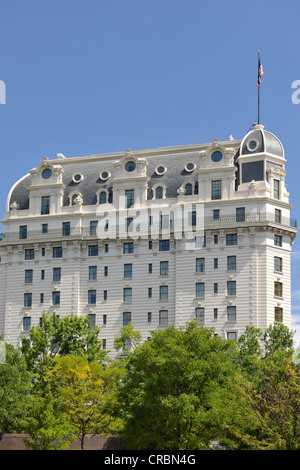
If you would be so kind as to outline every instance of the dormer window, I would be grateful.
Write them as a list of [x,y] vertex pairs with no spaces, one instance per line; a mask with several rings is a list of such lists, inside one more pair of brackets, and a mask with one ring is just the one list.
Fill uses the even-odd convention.
[[220,151],[216,151],[214,152],[213,152],[211,156],[211,160],[216,163],[220,161],[221,161],[221,160],[223,156],[221,152]]
[[99,200],[99,204],[106,204],[107,200],[107,195],[106,191],[102,191],[101,193],[100,191]]
[[188,195],[192,195],[193,193],[193,188],[191,183],[189,183],[185,185],[185,194]]
[[44,179],[48,179],[52,176],[52,172],[50,168],[47,168],[43,170],[42,174],[42,178]]
[[72,201],[72,205],[76,205],[76,199],[78,196],[77,192],[76,194],[73,194],[71,201]]
[[133,161],[128,161],[125,166],[125,170],[128,172],[131,172],[135,170],[136,166],[135,162]]
[[155,191],[155,198],[158,199],[163,199],[163,190],[162,186],[158,186]]
[[167,170],[165,166],[161,165],[160,165],[156,167],[156,171],[155,169],[157,175],[161,176],[166,173]]

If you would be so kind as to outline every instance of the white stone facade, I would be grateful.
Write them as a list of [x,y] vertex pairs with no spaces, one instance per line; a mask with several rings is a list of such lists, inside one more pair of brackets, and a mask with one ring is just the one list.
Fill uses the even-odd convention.
[[197,316],[204,325],[215,327],[215,333],[225,338],[237,338],[249,324],[263,329],[277,320],[291,326],[290,258],[292,243],[298,231],[290,217],[291,206],[285,184],[285,157],[280,141],[261,126],[256,126],[244,139],[185,146],[71,158],[43,159],[37,167],[15,184],[9,194],[3,224],[3,236],[0,243],[1,263],[0,304],[0,332],[8,343],[19,346],[23,335],[27,335],[29,326],[37,325],[43,310],[54,312],[61,317],[72,314],[90,316],[100,328],[104,346],[114,357],[113,340],[126,322],[130,321],[146,340],[151,331],[172,324],[182,326]]

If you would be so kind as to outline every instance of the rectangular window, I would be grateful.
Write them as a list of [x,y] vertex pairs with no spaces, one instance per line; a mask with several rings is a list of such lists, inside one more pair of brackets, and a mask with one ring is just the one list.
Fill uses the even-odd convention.
[[214,308],[214,319],[217,319],[218,317],[218,308]]
[[277,246],[281,247],[282,245],[282,236],[276,235],[275,233],[274,238],[274,245]]
[[152,274],[152,270],[153,268],[152,263],[149,263],[148,266],[148,273],[151,274]]
[[55,267],[57,268],[53,268],[53,282],[60,282],[61,280],[61,268],[59,267]]
[[108,266],[104,266],[104,277],[108,277]]
[[124,243],[123,244],[123,253],[126,254],[134,253],[134,246],[133,242],[126,242]]
[[108,298],[108,292],[109,291],[105,290],[103,292],[103,300],[105,300],[105,302]]
[[218,293],[218,283],[214,283],[214,292],[215,294]]
[[196,261],[196,271],[197,273],[204,272],[205,272],[205,258],[197,258]]
[[96,304],[96,290],[88,290],[88,304]]
[[97,266],[89,266],[89,280],[97,280]]
[[228,306],[227,309],[227,321],[236,321],[236,307],[234,306]]
[[41,280],[44,280],[45,278],[45,270],[41,270]]
[[102,349],[105,350],[106,350],[106,346],[107,344],[106,339],[102,339]]
[[168,325],[168,310],[160,310],[159,313],[159,325]]
[[196,297],[204,297],[205,295],[205,283],[201,282],[202,283],[196,283]]
[[214,269],[218,269],[218,258],[214,258]]
[[280,322],[280,324],[283,320],[283,309],[279,307],[275,307],[274,316],[275,323],[276,322]]
[[34,258],[34,249],[25,249],[25,260],[33,260]]
[[62,247],[53,247],[53,258],[61,258],[63,254],[63,252]]
[[219,220],[220,216],[220,211],[218,208],[217,210],[213,210],[213,220]]
[[149,250],[152,250],[152,240],[149,240],[148,245]]
[[23,331],[29,331],[29,330],[31,326],[31,317],[23,317]]
[[63,222],[62,225],[62,235],[65,236],[69,236],[71,231],[70,226],[70,222]]
[[227,295],[231,296],[235,296],[236,294],[236,281],[227,281]]
[[204,319],[205,321],[204,314],[204,308],[202,307],[200,308],[195,308],[195,318],[200,322],[198,323],[204,324]]
[[90,325],[92,328],[95,327],[96,319],[96,315],[94,314],[88,314],[88,318],[90,322]]
[[49,214],[50,212],[50,196],[43,196],[41,199],[41,213],[42,215]]
[[169,251],[170,249],[170,240],[160,240],[159,243],[159,251]]
[[227,234],[226,237],[226,245],[228,246],[237,245],[237,234],[235,233],[233,234]]
[[103,325],[106,325],[107,323],[107,315],[105,315],[107,314],[103,315]]
[[152,298],[152,289],[150,286],[148,289],[148,298]]
[[160,264],[160,275],[163,276],[167,276],[169,273],[169,262],[167,261],[161,261]]
[[281,221],[281,210],[277,209],[275,209],[275,223],[279,223],[280,225]]
[[148,312],[147,316],[148,320],[148,323],[151,323],[152,321],[152,312]]
[[42,224],[42,234],[48,233],[48,224],[46,223],[44,224]]
[[236,256],[227,256],[227,270],[236,270]]
[[109,245],[107,243],[104,245],[105,253],[108,253],[109,249]]
[[53,291],[52,294],[52,304],[53,306],[57,305],[56,306],[60,305],[60,292],[58,291]]
[[96,235],[97,233],[98,221],[90,221],[90,235]]
[[170,215],[161,215],[160,218],[160,228],[163,229],[168,229],[170,225],[169,216]]
[[212,200],[222,199],[221,198],[221,180],[214,180],[216,181],[212,181]]
[[124,288],[123,291],[123,301],[126,302],[131,302],[132,300],[132,288]]
[[41,293],[40,296],[40,304],[43,304],[44,302],[44,293]]
[[197,222],[196,211],[193,211],[188,213],[188,225],[191,226],[196,226]]
[[280,282],[276,282],[275,280],[274,285],[274,296],[278,297],[282,297],[283,295],[283,284]]
[[214,236],[214,244],[218,244],[218,236],[216,233]]
[[273,197],[276,199],[280,199],[280,181],[276,179],[274,179],[273,182]]
[[234,342],[237,338],[237,333],[235,332],[227,332],[227,340],[234,340]]
[[124,312],[123,315],[123,326],[127,326],[130,322],[131,324],[131,312]]
[[244,222],[245,220],[245,208],[243,207],[241,208],[236,208],[236,221],[239,222]]
[[42,255],[44,258],[45,254],[45,249],[46,248],[42,247]]
[[89,245],[88,248],[88,256],[98,256],[98,245]]
[[25,283],[27,284],[31,284],[33,281],[33,271],[32,269],[30,270],[25,270]]
[[160,286],[160,300],[168,300],[168,286]]
[[132,264],[124,264],[124,278],[132,278]]
[[128,190],[125,190],[126,204],[126,208],[129,208],[133,206],[134,204],[134,190],[132,189]]
[[22,239],[27,239],[27,225],[23,225],[25,226],[20,226],[19,229],[19,238]]
[[24,296],[24,307],[31,307],[32,305],[32,293],[25,293]]
[[133,217],[127,217],[126,220],[126,231],[128,232],[132,232],[133,230]]
[[280,257],[274,257],[274,270],[278,272],[282,272],[282,258]]

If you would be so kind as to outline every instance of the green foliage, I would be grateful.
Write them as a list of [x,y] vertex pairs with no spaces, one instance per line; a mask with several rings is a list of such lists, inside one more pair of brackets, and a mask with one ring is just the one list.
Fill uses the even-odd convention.
[[[142,336],[140,332],[135,330],[134,329],[131,323],[129,323],[129,324],[123,327],[120,333],[120,335],[115,337],[114,344],[114,348],[118,351],[122,350],[121,351],[125,354],[129,353],[129,351],[133,350],[141,344]],[[130,349],[127,345],[128,340],[130,341]]]
[[263,336],[266,352],[266,356],[272,355],[278,350],[286,351],[287,353],[292,354],[293,350],[293,332],[289,330],[287,326],[282,323],[275,322],[274,325],[270,325],[265,331]]

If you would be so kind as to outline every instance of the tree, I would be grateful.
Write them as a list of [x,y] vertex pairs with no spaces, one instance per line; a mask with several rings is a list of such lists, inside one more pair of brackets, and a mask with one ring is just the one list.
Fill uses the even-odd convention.
[[9,433],[22,432],[22,423],[28,412],[28,395],[31,390],[31,375],[28,371],[24,360],[19,351],[17,351],[11,344],[5,344],[6,353],[5,356],[5,362],[0,364],[0,435],[4,433]]
[[293,353],[293,338],[294,332],[290,331],[288,327],[282,323],[275,322],[274,324],[269,326],[265,331],[263,337],[264,342],[265,346],[265,353],[267,356],[272,354],[279,349],[285,351],[289,353]]
[[251,326],[247,326],[244,334],[239,337],[237,343],[237,360],[243,372],[251,379],[255,373],[257,369],[257,362],[262,358],[261,339],[263,334],[261,329]]
[[130,323],[125,326],[122,329],[119,336],[116,336],[114,342],[114,348],[118,351],[122,350],[121,351],[125,354],[130,353],[128,352],[133,350],[141,344],[142,336],[140,332],[139,331],[135,331],[131,323]]
[[55,358],[55,365],[48,373],[51,380],[51,390],[59,405],[61,412],[63,412],[72,426],[74,433],[81,442],[81,449],[84,449],[85,438],[87,434],[94,433],[108,434],[117,431],[121,425],[120,418],[114,418],[112,411],[116,404],[116,390],[124,373],[121,363],[116,362],[104,367],[97,361],[89,362],[85,357],[70,355]]
[[121,414],[124,420],[124,435],[126,446],[132,449],[166,449],[170,450],[205,449],[209,448],[213,440],[221,440],[230,427],[240,426],[244,415],[250,410],[245,411],[245,404],[242,400],[243,380],[232,358],[235,351],[235,343],[215,336],[212,328],[205,328],[194,321],[187,324],[185,328],[176,329],[174,326],[152,333],[152,338],[134,350],[128,357],[126,364],[127,370],[123,385],[119,390]]

